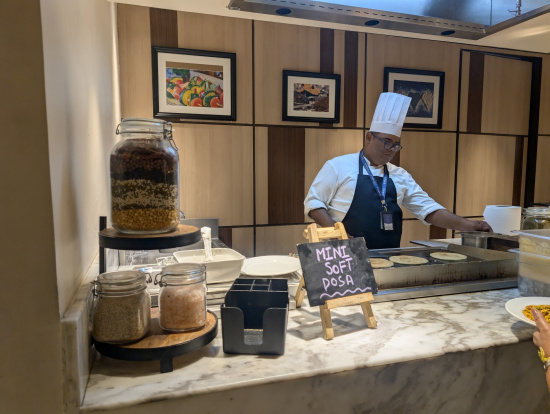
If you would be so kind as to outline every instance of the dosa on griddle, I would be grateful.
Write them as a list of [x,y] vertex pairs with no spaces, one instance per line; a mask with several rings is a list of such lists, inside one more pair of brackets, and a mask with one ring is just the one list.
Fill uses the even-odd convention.
[[379,258],[370,258],[371,265],[373,269],[377,269],[393,267],[394,266],[393,262],[390,261],[385,259]]
[[428,263],[427,259],[415,256],[405,255],[399,255],[397,256],[392,256],[388,259],[391,261],[398,264],[409,265],[420,265]]
[[466,260],[467,256],[462,254],[447,252],[432,252],[434,253],[430,253],[430,256],[435,259],[447,261],[459,261]]

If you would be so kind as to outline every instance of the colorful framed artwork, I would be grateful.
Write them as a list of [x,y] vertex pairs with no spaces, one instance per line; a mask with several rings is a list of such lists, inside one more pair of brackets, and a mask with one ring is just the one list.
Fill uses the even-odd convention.
[[384,70],[384,92],[393,92],[402,94],[411,97],[411,103],[405,120],[404,127],[442,129],[442,123],[444,87],[445,73],[437,71],[418,70],[386,67]]
[[341,78],[339,74],[326,74],[283,70],[283,121],[318,122],[335,123],[339,123],[340,117],[340,80]]
[[226,121],[236,121],[236,53],[230,53],[159,47],[152,47],[153,98],[154,117],[165,118],[204,119]]

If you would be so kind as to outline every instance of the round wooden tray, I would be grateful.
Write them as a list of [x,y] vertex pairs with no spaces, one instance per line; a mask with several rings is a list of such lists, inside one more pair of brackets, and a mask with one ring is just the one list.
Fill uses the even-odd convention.
[[111,227],[104,229],[99,232],[99,246],[105,248],[123,250],[149,250],[166,249],[180,247],[196,243],[201,241],[201,234],[199,229],[194,226],[179,224],[177,229],[168,233],[150,234],[128,234],[120,232]]
[[160,360],[160,373],[171,372],[173,368],[172,358],[181,355],[189,353],[199,349],[211,342],[216,337],[218,330],[218,320],[215,314],[208,310],[206,325],[200,330],[190,332],[174,333],[163,330],[159,324],[159,308],[151,308],[151,325],[149,331],[145,337],[137,342],[129,344],[117,345],[94,341],[97,351],[106,356],[116,359],[132,361],[141,361]]

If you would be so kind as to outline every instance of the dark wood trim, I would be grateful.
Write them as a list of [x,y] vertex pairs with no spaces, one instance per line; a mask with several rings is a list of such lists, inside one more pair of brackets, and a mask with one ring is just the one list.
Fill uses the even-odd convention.
[[[488,136],[509,137],[515,137],[520,136],[522,135],[514,134],[497,133],[483,132],[476,132],[458,131],[459,134],[464,135],[473,135]],[[443,132],[447,132],[445,131],[440,131]],[[424,131],[427,132],[429,131]],[[525,137],[527,136],[526,134]]]
[[[291,128],[295,128],[295,126],[293,125],[287,125],[267,124],[256,124],[255,127],[272,127]],[[346,130],[361,130],[364,128],[358,127],[334,127],[335,129]],[[318,129],[321,128],[317,125],[310,126],[308,125],[304,125],[299,127],[306,129]]]
[[334,29],[320,28],[320,73],[329,74],[334,74]]
[[256,196],[257,198],[256,185],[256,126],[255,128],[256,120],[256,110],[255,112],[256,104],[255,77],[255,21],[252,19],[251,26],[251,41],[252,57],[251,61],[252,71],[252,86],[251,84],[252,92],[252,125],[253,123],[252,138],[253,145],[252,154],[252,170],[253,182],[252,184],[253,198],[253,255],[256,256],[256,245],[257,203]]
[[432,239],[446,239],[447,237],[447,229],[432,225],[430,225],[429,234],[429,238]]
[[[514,60],[527,61],[531,62],[535,59],[539,59],[537,57],[531,56],[518,55],[502,53],[491,52],[489,51],[469,49],[461,49],[465,52],[470,52],[471,54],[475,54],[486,55]],[[526,51],[518,51],[524,53]],[[490,48],[494,49],[493,47]]]
[[[456,206],[458,174],[458,160],[459,146],[460,134],[459,134],[461,119],[461,112],[462,86],[463,58],[464,50],[461,48],[459,56],[458,81],[457,113],[456,119],[455,142],[455,157],[453,187],[453,203],[452,212],[456,214]],[[456,235],[453,229],[452,236],[453,237]]]
[[472,53],[470,55],[469,75],[468,96],[467,119],[467,131],[473,133],[481,132],[482,113],[483,101],[484,66],[484,62],[485,58],[484,54]]
[[155,46],[169,47],[178,48],[178,34],[177,11],[153,8],[150,8],[150,21],[151,45]]
[[304,219],[304,210],[303,206],[304,198],[305,166],[305,128],[287,128],[269,127],[268,132],[268,224],[295,223],[302,223]]
[[229,227],[225,227],[223,228],[219,227],[218,230],[218,236],[220,240],[221,241],[227,246],[232,249],[232,235],[233,229]]
[[357,127],[357,112],[358,60],[358,32],[345,31],[345,56],[343,98],[344,105],[343,106],[343,125],[346,127]]
[[368,45],[368,35],[366,32],[364,35],[364,64],[363,73],[364,71],[363,80],[363,111],[362,115],[363,121],[362,125],[363,131],[363,137],[366,133],[366,109],[367,101],[366,97],[367,73],[368,72],[367,67]]
[[520,206],[521,202],[521,192],[522,180],[523,166],[524,146],[524,142],[525,138],[521,136],[516,137],[514,166],[513,185],[512,205]]
[[[329,74],[334,74],[334,29],[320,28],[320,73]],[[333,128],[333,123],[319,123],[319,127],[324,128]]]
[[542,76],[542,58],[533,58],[532,61],[531,87],[530,102],[528,138],[527,153],[525,181],[524,207],[530,207],[535,200],[535,191],[536,169],[538,141],[538,137],[540,110],[541,80]]
[[395,165],[398,166],[400,166],[400,155],[401,151],[398,151],[394,156],[390,162]]

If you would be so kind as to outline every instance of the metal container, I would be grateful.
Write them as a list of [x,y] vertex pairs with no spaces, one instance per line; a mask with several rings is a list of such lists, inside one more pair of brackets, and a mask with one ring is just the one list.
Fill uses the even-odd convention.
[[488,245],[488,239],[496,234],[495,233],[491,233],[479,231],[475,231],[471,232],[461,232],[462,245],[465,246],[480,248],[487,249]]
[[518,266],[518,290],[521,296],[550,296],[550,256],[546,256],[525,252],[518,250],[511,250],[511,252],[516,253]]

